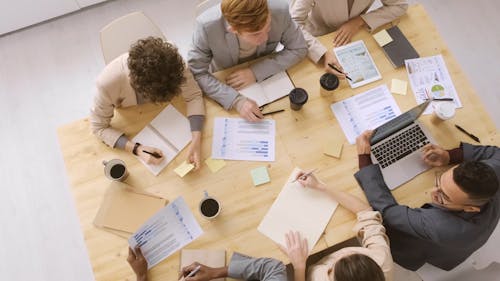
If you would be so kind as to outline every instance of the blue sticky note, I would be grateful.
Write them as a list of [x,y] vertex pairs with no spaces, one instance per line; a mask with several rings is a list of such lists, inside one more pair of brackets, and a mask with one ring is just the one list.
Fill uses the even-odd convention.
[[270,182],[270,178],[266,167],[265,166],[263,167],[256,168],[252,170],[251,169],[251,174],[254,185],[256,186]]

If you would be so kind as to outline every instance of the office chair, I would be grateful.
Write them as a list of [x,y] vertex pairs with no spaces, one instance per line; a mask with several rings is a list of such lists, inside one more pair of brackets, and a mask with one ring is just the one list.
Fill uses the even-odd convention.
[[128,51],[131,45],[139,39],[145,38],[151,36],[163,38],[165,41],[165,37],[159,28],[142,12],[134,12],[114,20],[103,28],[100,30],[100,42],[105,64],[107,64],[120,55]]

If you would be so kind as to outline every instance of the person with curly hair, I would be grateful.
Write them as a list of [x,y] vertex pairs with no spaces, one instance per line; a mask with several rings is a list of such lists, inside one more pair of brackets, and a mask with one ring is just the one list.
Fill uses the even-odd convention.
[[[142,145],[129,140],[121,130],[111,127],[110,123],[114,115],[115,108],[132,106],[149,102],[159,103],[168,102],[180,94],[187,104],[187,112],[192,134],[192,141],[189,148],[188,162],[193,163],[196,168],[200,168],[201,146],[201,136],[205,115],[205,107],[201,91],[174,45],[159,38],[149,37],[139,40],[131,46],[129,52],[121,55],[109,63],[99,75],[96,82],[97,90],[91,110],[90,123],[92,132],[108,146],[125,150],[136,155],[149,164],[158,164],[163,160],[163,154],[159,149]],[[156,158],[142,151],[159,153],[162,157]]]
[[[220,104],[227,110],[236,109],[242,117],[249,121],[258,121],[263,117],[256,102],[239,94],[238,90],[265,79],[292,66],[302,60],[307,55],[307,46],[303,36],[296,23],[292,21],[288,9],[288,2],[280,0],[223,0],[220,5],[213,6],[204,12],[197,18],[192,47],[188,54],[188,64],[196,80],[205,94]],[[210,72],[224,69],[265,56],[272,55],[255,63],[248,67],[237,70],[227,76],[225,83],[216,79]],[[279,43],[283,44],[283,49],[277,52],[275,50]]]

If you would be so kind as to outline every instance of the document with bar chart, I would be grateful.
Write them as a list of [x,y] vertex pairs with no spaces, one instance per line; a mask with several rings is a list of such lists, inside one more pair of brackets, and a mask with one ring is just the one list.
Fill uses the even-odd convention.
[[228,118],[216,117],[214,127],[212,149],[212,158],[217,159],[237,160],[260,161],[275,161],[275,120],[265,119],[259,122],[249,122],[239,118]]

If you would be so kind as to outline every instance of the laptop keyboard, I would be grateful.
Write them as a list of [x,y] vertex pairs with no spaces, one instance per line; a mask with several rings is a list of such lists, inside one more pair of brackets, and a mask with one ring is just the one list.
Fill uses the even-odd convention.
[[417,150],[418,150],[430,142],[421,129],[416,123],[392,135],[390,139],[383,140],[381,144],[372,149],[372,152],[381,167],[384,168],[392,164]]

